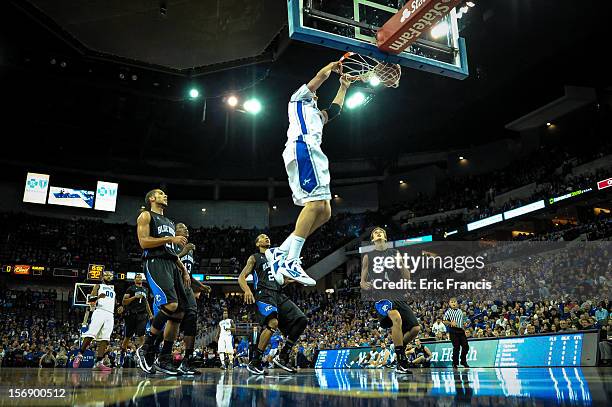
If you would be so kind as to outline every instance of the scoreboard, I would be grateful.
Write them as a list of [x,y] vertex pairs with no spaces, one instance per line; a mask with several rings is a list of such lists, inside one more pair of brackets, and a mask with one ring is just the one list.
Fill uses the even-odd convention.
[[577,334],[516,338],[499,340],[495,357],[495,367],[521,367],[544,366],[581,366],[582,346],[583,334]]
[[87,274],[87,280],[100,281],[102,280],[103,272],[104,274],[105,266],[103,265],[93,264],[89,264]]

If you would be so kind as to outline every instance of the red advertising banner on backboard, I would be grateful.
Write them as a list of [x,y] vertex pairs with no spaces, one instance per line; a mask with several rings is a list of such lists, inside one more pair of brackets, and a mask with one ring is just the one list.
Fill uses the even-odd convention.
[[385,52],[393,54],[399,54],[411,45],[425,32],[432,29],[437,23],[455,7],[459,4],[461,0],[411,0],[384,24],[377,33],[377,45],[379,49]]

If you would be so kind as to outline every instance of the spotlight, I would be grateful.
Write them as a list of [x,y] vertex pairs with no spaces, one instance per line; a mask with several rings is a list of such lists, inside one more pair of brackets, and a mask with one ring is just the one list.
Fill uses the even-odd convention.
[[373,75],[369,80],[370,85],[374,87],[379,86],[381,82],[377,75]]
[[447,22],[443,21],[438,24],[432,28],[431,32],[431,36],[434,38],[440,38],[446,36],[449,32],[450,28]]
[[55,58],[52,58],[50,61],[50,63],[51,65],[55,65],[57,62]]
[[272,207],[273,210],[277,210],[277,206],[275,205],[273,206]]
[[405,183],[402,179],[401,181],[400,179],[399,184],[404,184]]
[[336,193],[334,196],[334,199],[340,198],[339,197]]
[[194,99],[198,98],[200,94],[198,90],[194,88],[192,88],[189,92],[189,94],[190,98]]
[[253,98],[246,101],[245,102],[243,106],[245,110],[246,111],[254,115],[258,114],[261,111],[262,107],[261,103],[256,99]]
[[119,78],[123,80],[124,78],[125,80],[125,76],[124,73],[119,73]]
[[353,109],[361,105],[365,102],[366,98],[364,94],[361,92],[357,92],[347,99],[346,104],[349,109]]
[[138,79],[137,75],[133,74],[131,77],[132,80],[135,81]]
[[553,126],[552,125],[552,123],[548,122],[546,123],[547,127]]
[[206,208],[202,208],[201,211],[202,213],[206,212],[207,209]]
[[229,106],[233,107],[237,106],[238,102],[238,98],[237,97],[232,95],[233,96],[231,96],[227,98],[227,102]]
[[60,64],[60,66],[61,68],[65,68],[67,66],[66,62],[62,61]]
[[465,159],[464,156],[459,156],[459,160],[464,160]]

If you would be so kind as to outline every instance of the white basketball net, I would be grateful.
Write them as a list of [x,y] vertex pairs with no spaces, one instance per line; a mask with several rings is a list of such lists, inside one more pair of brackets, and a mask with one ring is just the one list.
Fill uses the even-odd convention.
[[358,54],[351,52],[347,52],[340,60],[342,69],[341,73],[347,75],[348,80],[355,81],[369,82],[371,83],[376,81],[388,87],[398,88],[399,82],[401,75],[401,69],[399,65],[384,62],[380,62],[374,58]]

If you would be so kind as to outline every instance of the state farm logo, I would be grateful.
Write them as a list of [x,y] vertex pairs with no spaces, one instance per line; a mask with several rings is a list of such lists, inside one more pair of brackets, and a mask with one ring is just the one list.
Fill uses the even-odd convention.
[[405,9],[404,11],[403,9],[402,16],[400,22],[403,23],[410,17],[411,13],[411,11],[407,9]]
[[427,0],[416,0],[411,3],[409,7],[405,8],[402,12],[402,16],[400,20],[401,23],[403,23],[410,18],[410,16],[418,10]]

